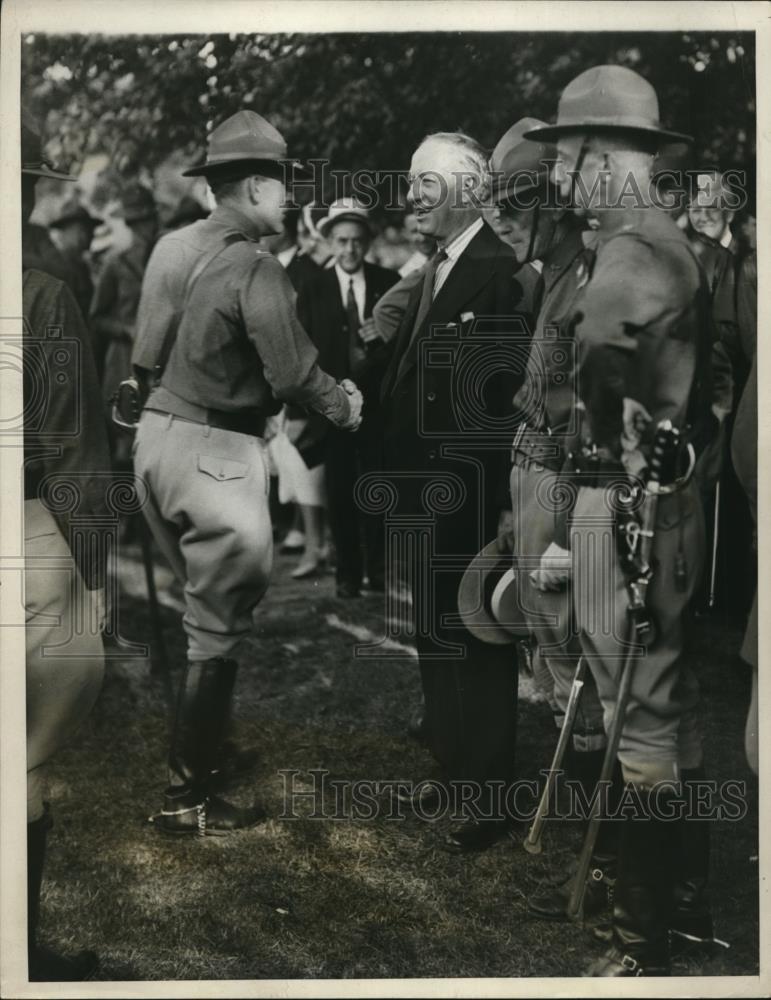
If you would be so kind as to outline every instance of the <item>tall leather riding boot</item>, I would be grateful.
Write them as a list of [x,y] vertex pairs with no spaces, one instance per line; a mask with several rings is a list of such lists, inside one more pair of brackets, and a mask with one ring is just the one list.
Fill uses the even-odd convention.
[[[651,794],[641,789],[639,793],[645,809],[645,817],[629,816],[622,822],[617,877],[614,893],[612,943],[608,951],[591,965],[584,975],[606,977],[661,976],[670,974],[669,929],[672,912],[672,892],[674,867],[677,851],[677,823],[659,818],[651,810]],[[660,800],[662,810],[665,799],[663,795]]]
[[68,982],[83,981],[91,977],[98,967],[98,959],[95,953],[86,950],[70,957],[61,956],[38,944],[37,936],[40,908],[40,897],[45,857],[47,835],[53,824],[46,804],[46,811],[41,818],[27,825],[27,888],[28,910],[28,964],[30,981],[64,981]]
[[[595,916],[610,907],[615,880],[618,844],[619,822],[609,819],[602,822],[594,852],[584,899],[584,916]],[[560,872],[552,882],[534,893],[527,901],[528,909],[532,915],[542,919],[557,921],[568,921],[568,905],[571,893],[575,866],[571,866],[566,870]],[[590,804],[598,782],[605,754],[605,750],[578,752],[571,748],[567,762],[567,776],[569,781],[580,786],[584,800]],[[618,804],[623,786],[620,764],[616,762],[607,796],[607,812],[612,817]],[[587,822],[583,820],[582,829],[586,830]]]
[[165,793],[163,810],[154,820],[163,832],[177,834],[219,835],[254,825],[265,817],[264,811],[257,806],[240,810],[212,793],[212,773],[216,767],[228,719],[237,666],[233,659],[215,658],[208,661],[189,663],[186,667],[179,694],[169,756],[169,785]]
[[[673,948],[679,951],[691,945],[712,945],[714,938],[713,922],[709,892],[710,837],[711,826],[709,822],[691,817],[682,817],[677,824],[679,836],[677,843],[678,854],[676,866],[677,881],[674,886],[674,905],[671,927],[672,934],[671,941]],[[689,787],[691,783],[704,780],[706,776],[703,768],[682,770],[681,777],[687,808],[689,800]]]

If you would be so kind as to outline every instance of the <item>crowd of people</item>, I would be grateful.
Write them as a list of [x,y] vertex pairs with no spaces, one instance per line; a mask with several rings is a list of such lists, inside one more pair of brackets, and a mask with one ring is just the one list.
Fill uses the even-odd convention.
[[[425,806],[446,794],[458,806],[459,821],[444,846],[457,853],[484,850],[509,830],[514,820],[500,793],[516,780],[518,649],[523,636],[559,727],[571,716],[571,696],[579,667],[586,673],[565,764],[568,775],[591,798],[605,765],[614,718],[623,711],[607,808],[632,788],[641,805],[637,815],[604,817],[592,856],[584,913],[606,915],[605,951],[588,969],[589,976],[667,975],[677,941],[709,943],[712,939],[708,823],[661,819],[661,806],[687,800],[689,785],[705,778],[697,683],[686,649],[687,620],[708,601],[720,524],[746,522],[745,568],[754,563],[752,518],[756,515],[756,262],[747,211],[740,226],[735,190],[722,172],[692,163],[689,138],[662,127],[657,97],[647,80],[620,66],[594,66],[563,91],[554,126],[526,117],[506,129],[492,153],[464,133],[436,132],[416,144],[402,229],[377,229],[374,214],[351,197],[287,208],[288,153],[282,134],[255,111],[238,111],[210,134],[205,159],[185,173],[205,179],[213,208],[180,205],[180,223],[162,232],[152,191],[134,184],[121,197],[132,243],[102,260],[94,277],[87,266],[89,243],[102,220],[68,198],[47,231],[28,223],[38,177],[62,178],[43,161],[39,139],[26,125],[23,151],[25,312],[31,337],[45,344],[44,319],[64,311],[84,356],[82,396],[93,412],[89,439],[75,437],[63,457],[34,459],[39,440],[30,435],[25,482],[28,543],[53,532],[66,550],[68,525],[49,524],[41,483],[78,467],[93,483],[112,468],[131,468],[147,497],[143,512],[158,548],[184,588],[187,653],[169,751],[169,780],[153,825],[165,834],[226,835],[265,818],[264,809],[234,806],[219,794],[228,774],[250,766],[244,754],[224,739],[239,666],[238,648],[270,583],[274,541],[302,555],[292,575],[312,581],[334,560],[337,598],[350,601],[398,584],[409,592],[424,701],[410,728],[436,758],[437,779],[404,794]],[[86,656],[70,696],[57,688],[46,704],[44,636],[28,629],[28,717],[55,733],[41,742],[28,721],[31,776],[93,703],[100,673],[99,650]],[[53,956],[38,947],[30,927],[30,977],[83,979],[94,958]],[[534,919],[569,920],[573,870],[556,873],[554,882],[528,901]],[[109,430],[109,402],[128,379],[139,413],[132,438]],[[92,560],[66,600],[100,605],[104,568]],[[30,889],[36,846],[46,823],[39,782],[30,780]],[[741,654],[757,671],[757,597]],[[633,646],[643,667],[632,672],[628,703],[621,706],[622,664]],[[284,539],[275,539],[276,501],[294,506]],[[748,717],[747,754],[757,770],[757,720]],[[367,486],[387,484],[388,508],[367,501]],[[468,593],[469,571],[479,568],[478,600],[458,599]],[[401,544],[386,546],[386,518]],[[667,433],[679,450],[661,456]],[[619,483],[634,502],[618,506]],[[643,641],[629,622],[651,626]]]

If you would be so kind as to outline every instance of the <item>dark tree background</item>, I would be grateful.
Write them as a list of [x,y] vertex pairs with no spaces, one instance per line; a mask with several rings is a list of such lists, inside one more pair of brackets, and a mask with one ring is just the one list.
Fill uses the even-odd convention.
[[172,152],[181,151],[193,162],[203,155],[206,132],[240,107],[250,107],[266,116],[286,137],[293,156],[327,158],[334,169],[405,169],[416,144],[427,131],[461,129],[491,148],[508,126],[525,114],[553,121],[560,92],[573,77],[592,65],[606,62],[627,65],[648,78],[658,91],[664,124],[695,136],[696,163],[746,168],[754,178],[755,134],[755,42],[753,33],[443,33],[278,35],[29,35],[23,40],[22,99],[44,121],[49,153],[62,163],[76,166],[87,153],[106,152],[119,173],[130,176],[142,167],[151,170]]

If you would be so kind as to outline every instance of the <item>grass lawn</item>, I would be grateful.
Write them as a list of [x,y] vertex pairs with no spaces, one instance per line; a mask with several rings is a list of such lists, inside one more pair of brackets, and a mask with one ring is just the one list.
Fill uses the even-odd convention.
[[[530,920],[524,899],[547,874],[570,859],[577,831],[555,824],[547,831],[548,851],[536,858],[523,851],[520,834],[475,857],[455,857],[439,847],[446,820],[426,824],[410,814],[404,820],[278,819],[284,808],[284,769],[297,769],[296,789],[318,768],[339,779],[421,779],[435,774],[428,754],[406,737],[405,726],[421,694],[415,662],[354,659],[347,625],[381,634],[384,600],[374,596],[347,602],[335,599],[333,578],[295,583],[287,574],[294,562],[278,556],[271,590],[258,611],[237,684],[238,741],[260,749],[259,770],[230,795],[245,804],[258,795],[273,818],[257,828],[225,838],[163,838],[146,820],[161,804],[168,725],[164,688],[143,659],[110,660],[103,691],[89,722],[51,768],[50,796],[55,816],[43,902],[42,936],[58,948],[94,947],[102,957],[101,979],[169,980],[385,977],[577,976],[598,947],[585,929]],[[712,620],[700,620],[693,652],[703,683],[709,776],[747,781],[748,814],[742,821],[717,824],[713,841],[713,892],[717,935],[732,944],[714,957],[683,960],[674,970],[680,974],[727,975],[758,974],[757,789],[743,756],[743,725],[749,694],[748,673],[734,662],[740,632]],[[533,777],[550,762],[556,734],[545,703],[523,702],[520,714],[520,776]],[[136,596],[125,597],[122,634],[137,641],[150,635],[146,604]],[[164,619],[175,684],[185,655],[178,612],[166,607]]]

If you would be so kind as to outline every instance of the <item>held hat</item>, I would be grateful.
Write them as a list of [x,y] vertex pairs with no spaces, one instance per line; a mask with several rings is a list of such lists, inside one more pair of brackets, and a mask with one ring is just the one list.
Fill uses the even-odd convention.
[[495,146],[490,158],[490,171],[492,178],[492,196],[494,200],[513,195],[541,186],[549,180],[551,164],[557,157],[557,150],[553,144],[526,139],[525,134],[538,127],[546,127],[546,123],[534,118],[524,117],[512,125]]
[[373,233],[372,227],[367,210],[352,198],[341,198],[331,204],[326,216],[317,223],[317,228],[324,238],[328,237],[332,229],[338,222],[353,221],[363,224],[369,233]]
[[94,230],[103,223],[102,219],[92,216],[85,207],[78,202],[77,199],[72,198],[64,202],[60,209],[60,213],[53,221],[49,223],[49,228],[62,228],[72,223],[81,223]]
[[21,166],[22,174],[58,180],[75,181],[76,178],[62,171],[57,170],[43,157],[41,137],[27,115],[23,113],[21,125]]
[[568,84],[560,97],[556,125],[533,128],[525,134],[526,138],[546,142],[556,140],[559,136],[573,132],[629,132],[661,140],[692,142],[691,136],[662,128],[660,123],[658,98],[652,85],[637,73],[625,67],[614,65],[600,65],[585,71]]
[[157,207],[152,191],[138,183],[127,188],[121,195],[121,209],[120,214],[124,221],[129,224],[157,218]]
[[493,540],[484,547],[465,570],[458,589],[458,610],[464,625],[472,635],[489,644],[508,645],[530,633],[519,599],[519,575],[516,565],[512,568],[512,554],[498,552],[497,540]]
[[220,124],[209,136],[206,160],[182,172],[184,176],[204,176],[224,172],[229,167],[251,163],[256,165],[266,164],[275,168],[284,162],[295,166],[299,161],[288,159],[286,142],[278,130],[256,112],[249,110],[241,110]]

